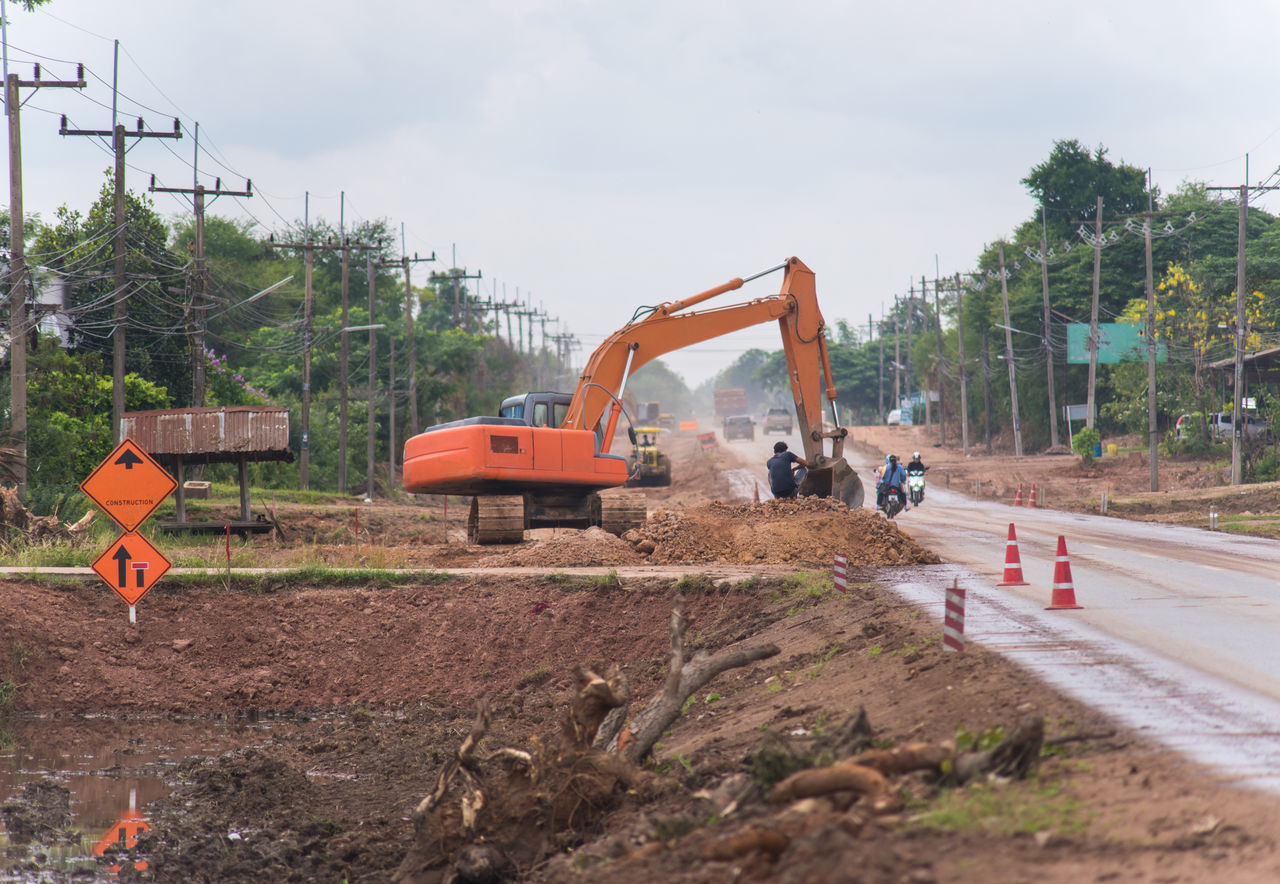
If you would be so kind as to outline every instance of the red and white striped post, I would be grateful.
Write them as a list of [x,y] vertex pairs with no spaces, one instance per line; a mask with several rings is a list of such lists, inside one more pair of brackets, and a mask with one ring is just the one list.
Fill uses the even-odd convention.
[[943,645],[944,651],[963,651],[965,646],[964,631],[964,616],[966,591],[958,586],[958,579],[953,579],[953,586],[946,590],[943,635]]
[[839,593],[847,593],[847,556],[844,554],[837,553],[834,555],[833,574],[833,581],[834,587]]

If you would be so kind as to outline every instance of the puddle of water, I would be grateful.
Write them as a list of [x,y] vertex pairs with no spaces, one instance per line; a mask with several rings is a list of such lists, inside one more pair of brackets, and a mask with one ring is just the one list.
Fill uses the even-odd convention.
[[174,719],[91,717],[11,717],[0,720],[0,806],[12,804],[30,782],[53,781],[69,790],[74,834],[71,844],[18,844],[0,818],[0,883],[63,880],[71,874],[78,881],[111,881],[116,870],[96,858],[112,846],[131,847],[148,825],[146,807],[172,790],[170,782],[174,768],[186,758],[220,753],[262,742],[270,735],[304,726],[294,719]]

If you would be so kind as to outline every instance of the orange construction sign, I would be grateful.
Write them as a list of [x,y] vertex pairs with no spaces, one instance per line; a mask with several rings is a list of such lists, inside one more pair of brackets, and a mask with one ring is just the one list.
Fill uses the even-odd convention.
[[130,607],[134,606],[171,567],[171,562],[144,537],[136,533],[126,532],[116,539],[92,564],[93,569]]
[[177,487],[177,483],[165,469],[131,439],[126,437],[80,485],[81,490],[128,532],[135,531]]

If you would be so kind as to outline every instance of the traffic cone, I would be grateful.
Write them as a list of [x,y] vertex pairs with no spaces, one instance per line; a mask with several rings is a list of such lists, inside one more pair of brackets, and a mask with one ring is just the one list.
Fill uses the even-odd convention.
[[1036,508],[1036,486],[1033,482],[1031,486],[1027,507],[1030,508]]
[[1023,577],[1014,524],[1010,522],[1006,547],[1006,556],[1003,579],[997,586],[1024,586],[1029,585]]
[[1023,502],[1023,484],[1019,482],[1013,503],[1013,506],[1022,506]]
[[1064,536],[1059,535],[1058,542],[1051,604],[1045,608],[1049,610],[1060,609],[1078,609],[1083,607],[1076,603],[1069,561]]

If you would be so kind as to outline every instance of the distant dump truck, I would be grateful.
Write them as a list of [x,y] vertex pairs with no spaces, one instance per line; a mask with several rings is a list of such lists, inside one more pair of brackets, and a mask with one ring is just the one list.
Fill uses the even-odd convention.
[[714,391],[714,407],[716,417],[723,419],[730,416],[745,414],[749,412],[745,388],[727,388]]
[[643,424],[651,426],[658,422],[660,414],[660,403],[655,401],[648,402],[640,402],[638,406],[636,418],[637,423]]

